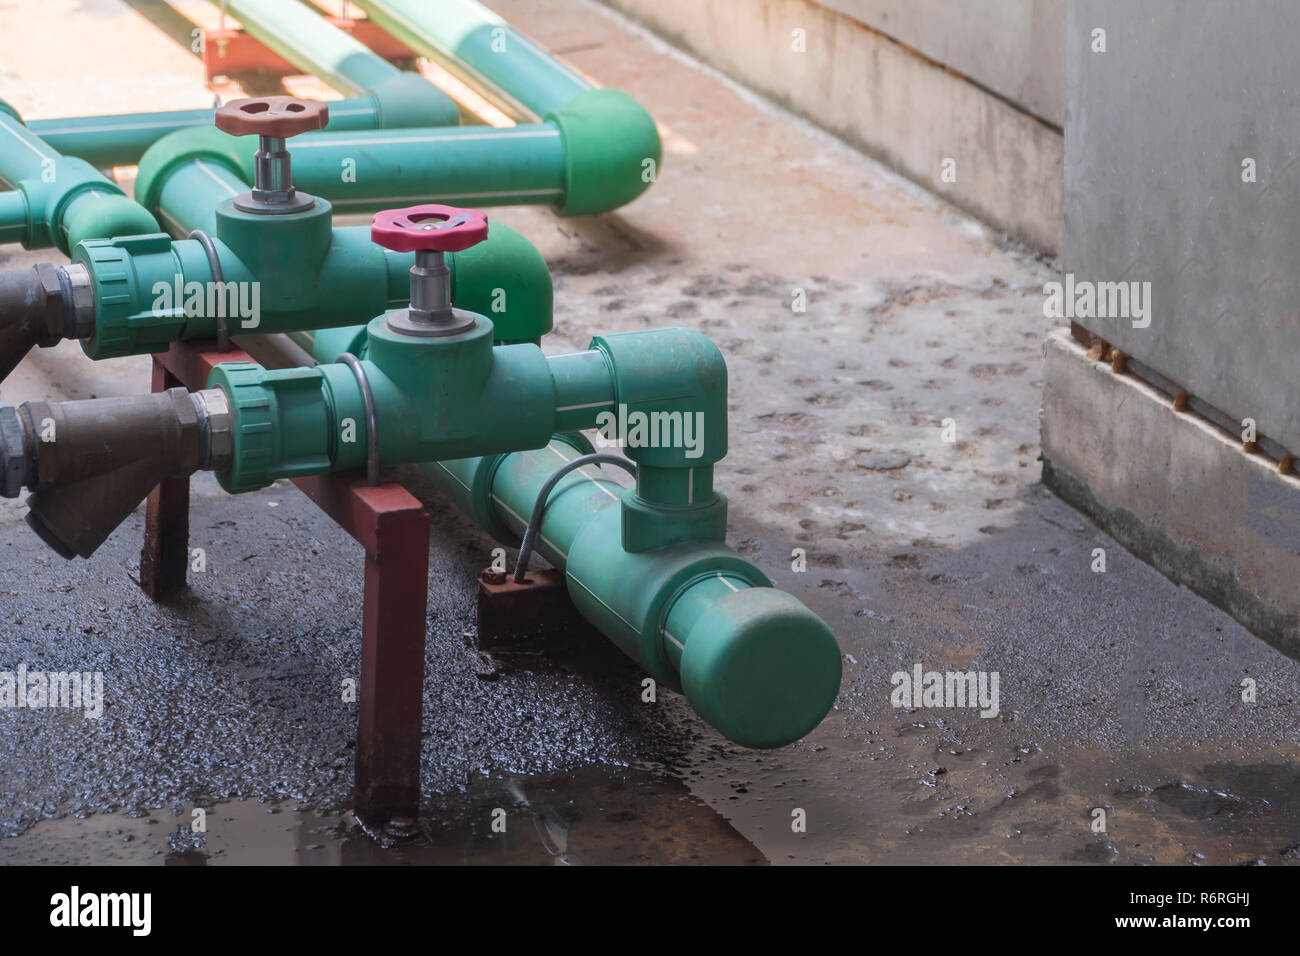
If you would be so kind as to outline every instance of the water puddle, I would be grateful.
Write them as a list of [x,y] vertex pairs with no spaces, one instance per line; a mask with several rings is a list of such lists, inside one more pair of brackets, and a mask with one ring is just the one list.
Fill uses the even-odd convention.
[[693,796],[681,782],[649,770],[591,767],[555,775],[478,779],[463,793],[427,799],[418,835],[406,842],[384,847],[364,833],[351,813],[323,813],[288,802],[270,804],[250,800],[219,803],[205,809],[204,832],[193,832],[193,818],[159,811],[143,817],[105,814],[44,820],[17,836],[0,840],[0,864],[275,865],[527,865],[688,864],[741,865],[766,864],[766,858],[718,813]]

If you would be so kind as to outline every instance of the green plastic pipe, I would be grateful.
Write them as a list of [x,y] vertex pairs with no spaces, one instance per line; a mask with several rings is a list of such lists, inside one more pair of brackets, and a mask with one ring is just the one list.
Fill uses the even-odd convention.
[[377,130],[348,134],[333,131],[299,135],[290,142],[295,186],[313,194],[327,196],[341,212],[369,212],[418,201],[470,206],[562,203],[565,196],[565,146],[558,127],[547,123],[503,128],[477,127],[407,130]]
[[0,193],[0,243],[20,242],[25,238],[27,231],[27,204],[22,191],[12,190]]
[[366,15],[418,53],[470,70],[475,86],[493,85],[540,118],[564,107],[594,86],[509,25],[504,19],[473,0],[441,0],[436,4],[423,0],[357,0]]
[[521,34],[493,12],[472,0],[443,0],[435,5],[415,0],[359,0],[368,16],[417,51],[469,72],[469,81],[481,89],[500,89],[515,102],[559,130],[564,148],[564,199],[555,206],[565,216],[596,214],[613,210],[639,196],[657,176],[663,153],[654,121],[635,100],[616,90],[596,89],[589,82]]
[[[29,122],[27,127],[58,152],[79,157],[97,168],[132,165],[161,137],[180,129],[213,125],[213,109],[189,110],[36,120]],[[335,130],[371,129],[380,126],[380,109],[371,95],[330,101],[330,129]]]
[[[793,596],[775,589],[761,571],[724,546],[710,542],[685,542],[651,552],[629,554],[621,545],[619,503],[628,492],[597,467],[587,466],[564,477],[550,494],[537,539],[539,553],[564,573],[571,598],[581,614],[662,684],[681,692],[705,720],[735,742],[754,748],[778,747],[803,737],[820,723],[834,703],[842,676],[839,647],[828,626]],[[422,466],[422,471],[499,541],[513,545],[521,538],[541,487],[558,466],[590,449],[571,437],[557,437],[544,449]]]
[[[245,317],[227,322],[231,334],[259,334],[351,325],[407,303],[413,253],[396,253],[371,243],[368,226],[331,228],[332,205],[321,197],[309,212],[283,216],[260,216],[236,211],[230,201],[249,187],[244,159],[247,143],[210,128],[180,131],[164,139],[143,158],[135,189],[145,204],[157,214],[176,241],[157,233],[81,242],[73,256],[88,266],[96,309],[93,333],[81,343],[92,359],[157,351],[173,341],[215,336],[219,317],[209,309],[159,308],[155,287],[214,282],[215,273],[199,240],[185,238],[195,229],[210,236],[224,283],[238,283],[237,290],[257,290],[259,315],[252,326]],[[491,316],[510,341],[537,341],[552,325],[552,284],[539,252],[515,231],[494,222],[487,241],[448,257],[456,305]],[[208,148],[170,148],[174,140],[208,144]]]
[[[315,75],[342,92],[377,97],[382,110],[381,125],[389,128],[456,124],[459,120],[459,106],[418,74],[402,72],[345,32],[334,27],[319,14],[297,0],[225,0],[225,6],[242,24],[246,32],[306,73]],[[220,6],[223,0],[211,0]]]
[[[230,492],[252,490],[280,477],[359,467],[364,461],[364,414],[353,374],[330,350],[342,347],[361,356],[375,398],[380,461],[420,463],[421,453],[461,443],[499,451],[477,457],[436,460],[419,466],[448,496],[500,542],[518,545],[541,489],[556,469],[593,448],[576,429],[592,426],[598,409],[639,396],[668,408],[681,398],[710,409],[715,371],[705,367],[692,388],[693,370],[678,368],[680,357],[706,344],[698,333],[674,329],[600,337],[587,352],[543,357],[532,345],[482,350],[482,328],[433,344],[387,333],[380,319],[370,324],[367,343],[330,341],[328,331],[315,334],[314,352],[324,362],[311,368],[269,371],[253,364],[218,366],[208,384],[225,389],[233,407],[249,410],[247,421],[237,421],[233,466],[217,477]],[[593,465],[563,476],[550,494],[536,537],[538,553],[563,572],[577,610],[661,683],[684,694],[701,715],[730,738],[749,747],[777,747],[804,736],[821,721],[836,699],[841,672],[838,646],[828,627],[794,597],[775,590],[764,574],[716,539],[678,540],[640,552],[627,547],[626,511],[637,490],[623,487]],[[346,419],[357,425],[350,441],[330,440]],[[545,429],[560,430],[564,409],[570,432],[547,439]],[[666,508],[659,515],[667,523],[675,509]],[[645,359],[628,365],[628,351]]]

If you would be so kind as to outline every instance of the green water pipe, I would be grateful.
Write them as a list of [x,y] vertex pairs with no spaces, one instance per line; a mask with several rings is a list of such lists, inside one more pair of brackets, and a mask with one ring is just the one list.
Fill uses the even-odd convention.
[[294,140],[295,181],[309,191],[329,197],[342,210],[367,212],[415,201],[443,201],[458,205],[549,204],[563,215],[588,215],[611,211],[632,201],[647,189],[660,156],[660,142],[652,119],[629,97],[617,90],[596,90],[584,95],[567,110],[550,116],[545,122],[508,128],[462,127],[457,129],[381,130],[358,133],[319,132],[301,135]]
[[[304,134],[293,141],[295,182],[310,192],[328,196],[340,211],[370,212],[418,200],[468,206],[564,203],[565,195],[565,146],[558,128],[548,123],[507,128],[471,127],[416,130],[386,130],[345,133]],[[610,197],[604,204],[620,205],[619,197]]]
[[[557,468],[593,447],[575,430],[595,426],[603,410],[701,412],[708,428],[696,458],[677,448],[627,448],[638,465],[637,486],[625,489],[592,465],[568,474],[552,490],[537,537],[537,551],[564,574],[578,611],[661,683],[684,693],[699,714],[733,740],[751,747],[777,747],[806,735],[832,707],[841,677],[838,645],[826,625],[795,598],[772,588],[765,574],[724,546],[722,528],[681,521],[689,500],[644,500],[647,473],[708,471],[726,452],[725,366],[715,346],[699,333],[675,328],[600,336],[583,352],[545,356],[533,345],[485,347],[492,337],[482,318],[472,331],[444,339],[420,341],[388,331],[381,316],[370,324],[364,344],[315,334],[314,353],[325,362],[312,368],[270,371],[251,363],[218,365],[208,384],[224,391],[235,414],[233,462],[218,478],[230,492],[253,490],[279,478],[358,468],[366,462],[366,410],[353,368],[334,361],[336,348],[357,352],[375,402],[378,457],[387,464],[419,462],[447,495],[500,542],[518,544],[540,489]],[[654,513],[650,530],[629,524],[628,513]],[[721,498],[710,489],[698,509],[709,512]],[[444,458],[449,449],[483,451],[478,457]]]
[[[167,134],[186,128],[212,126],[214,109],[203,109],[37,120],[27,123],[28,128],[58,152],[79,157],[99,169],[136,164],[150,146]],[[330,127],[336,131],[382,128],[383,111],[375,94],[330,101]],[[430,115],[443,117],[435,125],[455,124],[456,116],[444,110]]]
[[[508,128],[466,127],[303,133],[290,141],[295,186],[331,201],[340,212],[371,212],[420,201],[476,206],[550,204],[564,215],[584,215],[610,211],[632,201],[649,187],[644,158],[658,159],[660,144],[652,119],[626,95],[614,90],[597,90],[562,119]],[[155,182],[162,172],[197,158],[225,165],[248,182],[252,177],[254,144],[246,137],[231,137],[209,126],[182,130],[161,138],[141,159],[135,193],[147,208],[156,208]]]
[[[243,165],[243,140],[206,127],[170,135],[217,144],[216,149],[150,152],[143,158],[135,190],[147,207],[153,209],[175,239],[160,233],[83,241],[75,248],[72,259],[87,265],[95,304],[93,329],[81,344],[92,359],[157,351],[173,341],[216,337],[221,312],[226,313],[229,334],[263,334],[355,324],[358,316],[373,315],[407,303],[413,254],[388,251],[371,243],[368,227],[332,227],[330,203],[322,198],[307,212],[272,216],[244,212],[234,207],[234,196],[247,191]],[[535,341],[552,327],[552,283],[538,250],[516,232],[497,222],[485,242],[449,257],[454,298],[459,307],[493,315],[510,341]],[[210,236],[223,284],[219,287],[207,250],[198,239],[184,238],[197,228]],[[194,300],[184,293],[197,287],[204,297]]]
[[[379,465],[408,464],[539,447],[557,432],[599,427],[627,436],[627,455],[638,464],[637,484],[623,501],[621,538],[629,552],[651,551],[685,540],[723,540],[727,502],[712,487],[712,469],[727,449],[726,366],[716,345],[696,331],[672,328],[597,336],[586,351],[548,357],[534,344],[496,345],[491,321],[473,314],[465,331],[433,336],[409,335],[391,326],[392,313],[370,321],[363,342],[350,335],[317,331],[313,352],[322,363],[310,369],[266,370],[254,364],[221,366],[212,379],[227,391],[234,406],[262,409],[243,449],[238,428],[232,467],[220,478],[229,491],[248,491],[278,479],[354,468],[364,461],[372,439]],[[338,354],[345,350],[361,357],[364,385],[353,369],[337,363]],[[665,426],[638,439],[627,423],[639,420]],[[376,410],[374,432],[361,412],[368,390]],[[338,439],[350,420],[350,441]],[[621,419],[611,430],[610,415]]]
[[589,82],[521,34],[493,12],[472,0],[443,0],[436,5],[413,0],[359,0],[367,15],[416,51],[471,71],[470,81],[480,88],[496,87],[560,133],[564,148],[563,167],[564,200],[556,205],[562,215],[586,215],[609,211],[640,195],[656,177],[662,160],[661,143],[653,120],[634,99],[616,90],[596,89]]
[[563,108],[580,95],[594,89],[592,84],[509,25],[504,19],[473,0],[442,0],[434,5],[423,0],[357,0],[368,17],[417,52],[453,66],[480,89],[496,88],[540,118]]
[[[401,71],[342,30],[338,29],[298,0],[224,0],[224,5],[240,22],[246,32],[306,73],[313,74],[342,92],[372,97],[380,113],[380,125],[387,128],[453,125],[459,122],[459,108],[455,102],[418,74]],[[213,4],[222,5],[223,0],[212,0]]]
[[0,205],[0,235],[9,241],[18,240],[29,250],[54,246],[66,254],[82,239],[106,235],[156,232],[158,224],[142,206],[125,196],[123,190],[82,159],[64,156],[26,128],[14,112],[0,102],[0,183],[12,189]]
[[[733,741],[754,748],[780,747],[804,736],[820,723],[834,703],[842,674],[838,643],[825,623],[793,596],[773,588],[767,576],[720,542],[685,541],[647,552],[629,552],[621,543],[619,503],[630,493],[595,466],[586,466],[560,479],[548,499],[538,537],[538,549],[548,562],[564,572],[569,593],[578,611],[661,684],[683,693],[701,717]],[[543,449],[421,466],[445,493],[497,540],[512,546],[521,538],[541,487],[558,466],[590,449],[574,437],[556,437]]]
[[21,191],[13,190],[0,193],[0,243],[20,242],[26,237],[28,230],[27,212],[28,208],[26,199]]

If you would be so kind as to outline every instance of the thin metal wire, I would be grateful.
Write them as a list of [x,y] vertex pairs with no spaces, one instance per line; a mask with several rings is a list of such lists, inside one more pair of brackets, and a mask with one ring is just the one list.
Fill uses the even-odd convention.
[[589,464],[608,464],[620,467],[635,478],[637,472],[636,465],[625,458],[608,454],[595,453],[572,459],[556,470],[546,481],[541,488],[520,546],[516,567],[513,576],[515,583],[523,583],[536,538],[539,532],[549,495],[561,478],[575,470]]

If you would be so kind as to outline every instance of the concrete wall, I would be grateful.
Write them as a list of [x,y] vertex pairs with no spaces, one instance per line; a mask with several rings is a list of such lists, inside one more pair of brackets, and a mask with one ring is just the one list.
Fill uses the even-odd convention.
[[1064,56],[1067,28],[1068,0],[858,0],[821,0],[822,5],[839,11],[968,78],[1056,126],[1063,127],[1066,102]]
[[[1062,85],[1064,22],[1060,0],[973,0],[963,5],[937,0],[828,0],[847,13],[811,0],[605,0],[706,62],[841,137],[943,197],[1032,246],[1051,253],[1059,252],[1063,211]],[[798,50],[794,31],[802,31],[804,49]],[[944,177],[945,169],[955,171],[955,182]]]
[[[1220,607],[1283,652],[1300,658],[1300,479],[1282,473],[1264,456],[1244,454],[1240,444],[1195,413],[1176,411],[1170,398],[1132,376],[1114,373],[1109,363],[1089,360],[1082,347],[1061,330],[1047,340],[1042,420],[1043,480],[1051,489],[1088,515],[1129,550]],[[1168,623],[1152,621],[1153,634]]]
[[[1300,110],[1300,84],[1296,82],[1295,38],[1300,35],[1300,5],[1292,0],[1252,0],[1188,3],[1177,0],[1074,0],[1070,9],[1064,267],[1081,279],[1151,282],[1151,326],[1138,329],[1127,319],[1078,319],[1079,323],[1235,419],[1254,418],[1259,433],[1300,454],[1300,380],[1295,371],[1300,348],[1300,276],[1295,249],[1300,233],[1300,146],[1295,129]],[[1092,31],[1106,29],[1106,52],[1092,52]],[[1246,160],[1253,161],[1256,182],[1242,181]]]

